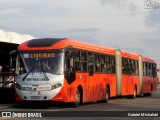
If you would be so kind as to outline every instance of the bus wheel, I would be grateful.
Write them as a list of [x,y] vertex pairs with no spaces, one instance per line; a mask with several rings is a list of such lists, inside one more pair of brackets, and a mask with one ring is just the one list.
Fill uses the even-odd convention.
[[77,89],[76,94],[76,100],[77,101],[73,102],[73,107],[79,107],[81,98],[81,95],[79,89]]
[[108,103],[110,94],[109,89],[107,86],[106,90],[105,99],[100,102],[107,103]]
[[150,91],[148,94],[148,96],[152,96],[152,87]]
[[135,86],[133,94],[131,98],[134,99],[136,98],[137,92],[136,88]]

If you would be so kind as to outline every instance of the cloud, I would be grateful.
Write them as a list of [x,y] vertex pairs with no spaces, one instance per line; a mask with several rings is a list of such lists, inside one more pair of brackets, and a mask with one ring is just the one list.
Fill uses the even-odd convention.
[[[108,6],[112,8],[116,11],[118,10],[122,10],[122,9],[127,11],[127,14],[128,12],[130,16],[135,15],[135,16],[141,14],[142,9],[143,7],[144,9],[144,1],[134,0],[98,0],[101,4],[102,6],[107,7],[108,7]],[[141,11],[139,11],[140,9]]]
[[137,11],[138,7],[134,2],[131,2],[129,5],[129,9],[130,15],[137,15]]
[[19,44],[27,40],[33,39],[34,37],[30,35],[26,34],[21,35],[17,33],[13,32],[3,31],[5,30],[0,30],[0,41],[3,42],[8,42],[15,43]]
[[159,48],[160,43],[160,39],[143,39],[142,42],[147,46],[158,48]]
[[126,2],[126,0],[99,0],[100,2],[103,6],[108,5],[114,6],[118,8],[123,8],[125,6]]
[[[8,3],[10,4],[2,3],[1,4],[0,9],[3,9],[3,12],[0,12],[0,16],[1,15],[5,16],[12,15],[19,17],[35,17],[44,16],[42,17],[51,16],[59,16],[64,15],[62,16],[69,15],[70,12],[69,12],[67,8],[58,7],[57,5],[57,7],[51,4],[49,4],[46,2],[41,2],[36,0],[37,2],[33,1],[35,2],[32,1],[32,4],[28,2],[20,2],[20,3],[15,1],[15,3],[14,4]],[[65,15],[64,13],[65,10]],[[54,2],[53,3],[54,5]]]
[[[0,0],[0,28],[4,30],[16,32],[22,34],[27,34],[32,35],[38,38],[43,37],[65,37],[75,39],[82,41],[104,46],[106,47],[119,48],[131,52],[139,54],[143,54],[151,56],[155,56],[157,50],[159,49],[154,47],[154,44],[159,41],[160,35],[160,22],[159,14],[159,9],[153,10],[146,10],[144,5],[144,1],[136,0],[59,0],[47,0],[43,1],[37,0],[26,0],[28,1],[20,0]],[[159,57],[152,57],[155,59],[159,59]]]
[[153,26],[160,25],[160,8],[158,9],[154,9],[150,10],[150,11],[145,20],[146,24],[150,26]]
[[97,43],[97,39],[96,38],[98,34],[99,30],[98,28],[73,28],[71,29],[70,29],[62,31],[61,30],[57,31],[56,31],[50,34],[50,36],[59,37],[63,37],[79,40],[85,42],[93,43]]
[[158,37],[159,40],[160,36],[160,8],[156,8],[158,9],[150,9],[148,14],[145,18],[144,21],[145,25],[151,29],[152,31],[153,38]]

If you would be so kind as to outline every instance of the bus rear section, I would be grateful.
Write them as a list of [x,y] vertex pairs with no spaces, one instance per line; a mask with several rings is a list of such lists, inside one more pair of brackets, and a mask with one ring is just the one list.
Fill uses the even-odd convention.
[[143,56],[141,56],[142,61],[142,65],[143,73],[142,73],[143,75],[141,79],[142,79],[142,83],[143,87],[142,86],[143,90],[142,88],[142,93],[147,96],[151,96],[153,92],[156,92],[157,88],[158,79],[157,72],[157,66],[156,62],[150,59]]

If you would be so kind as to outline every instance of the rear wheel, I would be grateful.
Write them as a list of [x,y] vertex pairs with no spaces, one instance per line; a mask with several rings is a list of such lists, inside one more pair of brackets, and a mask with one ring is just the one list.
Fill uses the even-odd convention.
[[148,94],[148,96],[152,96],[152,87],[150,91]]
[[73,107],[79,107],[81,100],[81,95],[79,89],[77,89],[76,94],[76,99],[74,103],[73,101]]

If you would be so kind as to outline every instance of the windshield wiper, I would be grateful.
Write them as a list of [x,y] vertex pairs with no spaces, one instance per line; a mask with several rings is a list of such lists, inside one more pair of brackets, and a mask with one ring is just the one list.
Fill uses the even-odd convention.
[[[23,82],[25,80],[27,76],[31,73],[34,67],[32,67],[30,71],[26,74],[22,80]],[[33,73],[32,72],[32,74],[33,74]]]

